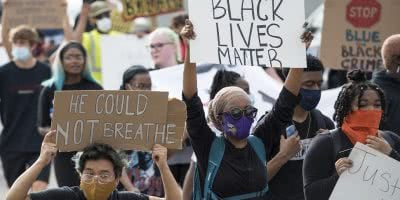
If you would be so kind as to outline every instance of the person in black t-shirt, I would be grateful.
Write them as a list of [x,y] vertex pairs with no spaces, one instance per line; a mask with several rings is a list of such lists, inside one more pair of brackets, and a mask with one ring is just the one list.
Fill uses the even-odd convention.
[[[346,157],[357,142],[362,143],[400,162],[400,137],[392,132],[379,130],[379,126],[385,113],[386,108],[384,92],[378,86],[366,80],[366,74],[358,70],[350,72],[347,76],[351,83],[344,85],[342,90],[339,94],[334,106],[335,112],[333,117],[337,124],[337,128],[333,131],[318,135],[312,142],[305,158],[303,167],[305,199],[310,200],[328,200],[341,174],[345,171],[352,167],[352,161]],[[342,152],[348,152],[347,155]]]
[[[331,120],[316,109],[321,97],[321,87],[322,81],[323,65],[319,59],[308,54],[307,59],[307,66],[302,76],[300,93],[301,99],[299,103],[295,107],[292,119],[290,123],[280,128],[282,136],[274,138],[268,153],[268,177],[273,200],[304,200],[302,167],[304,158],[313,137],[322,129],[329,130],[334,128],[334,124]],[[298,138],[293,136],[286,138],[285,127],[294,124],[298,133]],[[283,75],[288,76],[288,69],[283,69]]]
[[[251,194],[258,193],[250,199],[269,199],[269,192],[264,190],[268,184],[266,163],[262,163],[254,150],[248,143],[247,139],[250,134],[250,129],[257,111],[251,104],[250,98],[245,91],[238,87],[225,87],[218,92],[215,97],[209,104],[209,117],[212,123],[223,135],[225,147],[221,163],[217,172],[213,183],[210,187],[213,196],[217,198],[225,198],[245,194]],[[200,182],[201,191],[205,190],[206,176],[209,158],[212,143],[217,136],[213,130],[208,126],[201,101],[197,94],[197,88],[196,65],[190,62],[190,52],[188,46],[187,48],[183,76],[183,98],[187,106],[187,128],[192,145],[197,158],[197,163],[198,175]],[[288,78],[272,111],[255,129],[254,135],[258,137],[267,149],[274,137],[280,137],[279,127],[283,124],[288,124],[291,120],[294,108],[298,101],[298,95],[300,88],[300,82],[303,69],[290,69]],[[184,38],[191,39],[195,37],[192,24],[187,19],[186,24],[181,33]],[[312,34],[308,33],[303,35],[302,40],[309,45]],[[204,199],[210,199],[207,195]]]
[[[6,180],[9,188],[17,178],[17,177],[25,171],[27,165],[31,165],[36,160],[39,155],[40,147],[43,137],[39,134],[36,126],[37,110],[37,102],[41,87],[40,83],[50,77],[51,73],[50,68],[46,65],[38,61],[32,56],[32,52],[37,40],[37,33],[31,28],[27,26],[20,26],[13,29],[10,37],[10,41],[2,41],[10,44],[12,61],[0,67],[0,108],[1,122],[4,127],[0,136],[0,155]],[[38,177],[37,181],[33,182],[32,191],[40,191],[47,187],[50,169],[47,166]]]
[[166,198],[160,198],[136,193],[115,191],[115,189],[119,182],[124,166],[124,162],[118,153],[110,146],[103,144],[92,144],[83,149],[76,162],[77,170],[80,175],[80,186],[68,187],[64,187],[46,190],[41,192],[28,194],[30,185],[44,167],[48,165],[55,156],[58,150],[55,143],[56,137],[56,131],[50,131],[45,137],[42,144],[40,156],[37,160],[25,173],[20,176],[7,193],[6,199],[11,199],[24,200],[26,199],[39,200],[51,199],[66,200],[155,200],[167,199],[168,200],[182,200],[182,193],[169,168],[167,162],[167,149],[159,144],[154,145],[152,151],[153,155],[152,158],[159,168],[164,183],[164,187]]
[[[43,83],[44,87],[40,93],[37,123],[40,133],[44,134],[50,130],[52,111],[53,113],[53,106],[54,92],[61,90],[102,90],[102,87],[95,81],[90,72],[90,68],[87,64],[86,60],[87,56],[85,50],[81,44],[76,42],[69,42],[59,50],[57,57],[53,65],[53,76],[48,80]],[[75,186],[79,184],[79,177],[75,170],[71,159],[76,152],[64,152],[58,154],[54,162],[57,181],[60,186]]]

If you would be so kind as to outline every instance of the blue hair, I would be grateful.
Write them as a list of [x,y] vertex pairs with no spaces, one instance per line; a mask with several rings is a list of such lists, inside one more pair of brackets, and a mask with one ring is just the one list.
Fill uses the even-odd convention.
[[77,42],[67,42],[61,46],[57,52],[56,58],[53,64],[52,65],[52,77],[46,81],[42,82],[42,85],[46,87],[50,87],[55,86],[56,90],[62,90],[64,84],[65,78],[65,73],[62,62],[64,55],[68,49],[75,48],[81,51],[83,55],[85,61],[85,65],[84,69],[82,73],[82,79],[95,83],[97,83],[97,82],[93,77],[91,74],[91,70],[90,66],[88,66],[86,49],[85,51],[84,47],[79,43]]

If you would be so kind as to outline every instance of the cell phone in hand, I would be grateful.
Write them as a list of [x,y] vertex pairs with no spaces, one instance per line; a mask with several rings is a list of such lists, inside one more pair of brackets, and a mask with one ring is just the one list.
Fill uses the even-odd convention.
[[352,148],[348,149],[338,152],[337,159],[349,157],[350,154],[352,150]]
[[295,125],[292,125],[286,128],[286,134],[287,138],[295,134],[296,133],[296,129]]

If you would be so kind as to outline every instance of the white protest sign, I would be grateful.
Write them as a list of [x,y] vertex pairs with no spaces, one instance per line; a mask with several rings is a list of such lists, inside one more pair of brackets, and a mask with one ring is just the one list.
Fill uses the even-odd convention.
[[[277,98],[283,85],[277,82],[269,76],[266,73],[263,69],[259,67],[237,66],[213,65],[206,64],[197,66],[197,74],[198,94],[204,104],[206,115],[209,100],[210,98],[209,92],[215,73],[220,69],[224,69],[234,71],[243,76],[249,83],[251,96],[254,97],[255,102],[254,106],[258,109],[258,118],[266,112],[271,109]],[[153,84],[153,90],[162,91],[168,91],[170,96],[181,99],[182,95],[182,88],[183,68],[182,64],[174,67],[154,71],[150,72]]]
[[119,89],[122,82],[122,76],[124,71],[133,65],[142,65],[147,68],[151,68],[153,65],[151,58],[150,51],[146,47],[148,44],[148,37],[140,38],[133,35],[120,35],[116,36],[101,36],[101,55],[103,87],[108,90],[114,90]]
[[213,63],[237,65],[278,67],[306,67],[306,54],[305,45],[301,42],[300,37],[304,30],[302,27],[305,21],[304,0],[270,0],[266,1],[260,0],[256,1],[242,0],[189,0],[189,16],[194,25],[194,29],[197,34],[196,40],[190,41],[191,47],[191,60],[194,62]]
[[330,200],[400,200],[400,162],[397,161],[377,151],[362,144],[357,143],[353,149],[349,157],[353,162],[353,167],[343,173],[340,177],[331,195]]

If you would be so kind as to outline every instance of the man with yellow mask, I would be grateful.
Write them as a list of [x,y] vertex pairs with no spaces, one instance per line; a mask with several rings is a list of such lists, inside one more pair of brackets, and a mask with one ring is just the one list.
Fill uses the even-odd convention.
[[69,200],[128,200],[160,200],[164,199],[169,200],[182,200],[182,195],[181,190],[174,178],[167,164],[167,149],[159,144],[154,145],[152,153],[152,158],[159,168],[163,183],[165,194],[165,198],[161,198],[130,192],[122,192],[115,189],[118,184],[124,167],[124,163],[119,154],[110,146],[103,144],[93,144],[85,148],[76,161],[77,170],[80,175],[80,186],[56,188],[46,190],[42,192],[28,194],[29,189],[32,184],[43,168],[49,164],[55,156],[58,150],[55,143],[56,131],[50,131],[45,137],[42,144],[40,156],[37,161],[22,174],[14,183],[7,194],[6,199],[19,200],[25,200],[29,199],[36,200],[48,199]]
[[[96,1],[90,4],[89,21],[92,25],[93,23],[95,27],[92,31],[81,34],[78,33],[76,40],[81,41],[83,45],[88,53],[88,60],[89,64],[92,68],[92,74],[97,81],[101,83],[102,82],[101,63],[101,37],[105,35],[117,35],[121,33],[112,30],[111,9],[109,5],[106,1]],[[78,23],[85,27],[86,27],[87,19],[80,19]]]

